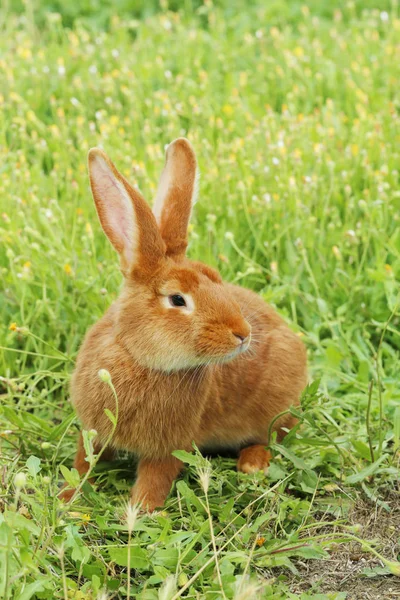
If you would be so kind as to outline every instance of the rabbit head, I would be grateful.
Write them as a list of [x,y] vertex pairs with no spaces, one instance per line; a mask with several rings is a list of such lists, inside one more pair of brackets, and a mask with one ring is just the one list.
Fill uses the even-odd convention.
[[188,369],[215,362],[231,360],[248,349],[251,338],[250,326],[244,317],[238,304],[231,296],[217,271],[200,262],[189,260],[186,256],[189,220],[196,193],[197,169],[195,154],[188,140],[180,138],[169,145],[166,154],[166,163],[161,176],[153,211],[136,188],[132,187],[118,171],[103,151],[95,148],[89,151],[89,170],[91,187],[97,211],[103,230],[120,256],[121,269],[125,279],[124,287],[115,309],[118,313],[115,335],[117,341],[125,346],[137,362],[144,367],[166,372]]

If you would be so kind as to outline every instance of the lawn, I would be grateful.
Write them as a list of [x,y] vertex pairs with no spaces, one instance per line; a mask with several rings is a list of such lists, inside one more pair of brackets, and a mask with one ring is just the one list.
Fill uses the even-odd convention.
[[[65,3],[28,0],[1,4],[0,21],[0,598],[20,600],[134,598],[146,600],[197,599],[323,599],[399,598],[400,590],[400,496],[399,475],[400,421],[400,87],[400,17],[397,2],[300,2],[283,0],[152,2],[133,1]],[[303,394],[301,422],[281,444],[270,444],[274,457],[268,475],[237,473],[234,458],[188,455],[186,472],[176,483],[163,510],[126,521],[124,505],[135,477],[135,458],[121,455],[116,462],[96,465],[97,480],[67,506],[56,499],[61,482],[77,478],[71,469],[79,424],[69,403],[69,380],[82,336],[118,295],[122,281],[116,255],[100,229],[88,184],[86,160],[88,148],[101,145],[123,173],[152,200],[164,159],[164,145],[184,134],[195,146],[201,171],[200,192],[191,227],[189,255],[218,268],[226,280],[252,288],[279,311],[308,347],[310,384]],[[208,487],[201,474],[212,465]]]

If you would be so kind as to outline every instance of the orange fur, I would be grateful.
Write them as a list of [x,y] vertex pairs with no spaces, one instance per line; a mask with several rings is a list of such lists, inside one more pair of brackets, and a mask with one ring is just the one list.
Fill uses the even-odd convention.
[[238,470],[250,474],[262,470],[266,473],[268,469],[271,457],[271,453],[262,445],[252,445],[254,446],[249,446],[241,450],[237,465]]
[[[193,150],[187,140],[180,139],[169,146],[167,153],[167,162],[156,199],[156,220],[138,192],[130,187],[102,152],[91,150],[90,167],[92,191],[103,228],[120,255],[125,285],[120,297],[88,332],[80,350],[71,386],[72,400],[84,427],[97,429],[99,444],[110,434],[111,424],[104,411],[108,409],[115,413],[115,400],[109,387],[98,378],[98,370],[109,370],[118,396],[119,410],[118,424],[112,440],[112,448],[133,451],[139,458],[138,477],[131,496],[149,509],[162,505],[183,464],[170,455],[176,449],[190,450],[193,440],[200,447],[250,447],[241,452],[238,469],[267,468],[270,456],[266,449],[269,424],[277,414],[298,403],[300,394],[306,383],[306,352],[301,340],[288,328],[282,318],[255,293],[237,286],[223,283],[215,270],[185,257],[187,229],[195,189],[196,163]],[[280,438],[295,423],[292,416],[285,416],[274,425]],[[167,294],[188,294],[186,308],[170,307]],[[98,155],[104,162],[96,165]],[[127,195],[131,198],[132,206],[127,204]]]

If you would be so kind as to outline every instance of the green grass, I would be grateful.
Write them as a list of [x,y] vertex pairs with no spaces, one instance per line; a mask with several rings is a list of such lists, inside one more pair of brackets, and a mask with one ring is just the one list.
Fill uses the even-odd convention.
[[[170,13],[164,3],[85,3],[73,12],[65,3],[30,2],[2,5],[0,44],[0,544],[0,596],[7,599],[126,598],[129,574],[131,597],[149,600],[181,597],[215,599],[274,598],[328,599],[361,598],[364,591],[398,591],[399,525],[400,364],[399,303],[400,261],[400,21],[397,2],[309,3],[309,9],[298,2],[177,2]],[[88,188],[86,157],[89,147],[101,144],[124,174],[138,184],[151,202],[164,158],[164,145],[180,135],[187,135],[197,150],[201,172],[200,199],[194,212],[189,254],[219,268],[226,279],[252,288],[279,310],[307,344],[312,385],[303,396],[302,424],[286,438],[284,446],[272,445],[275,457],[268,476],[245,476],[235,471],[233,458],[213,457],[209,489],[199,482],[199,470],[210,467],[192,456],[186,474],[176,483],[163,512],[138,518],[130,534],[122,514],[136,470],[130,458],[97,467],[97,483],[67,507],[59,503],[56,492],[72,462],[78,425],[68,401],[68,383],[82,336],[117,296],[121,283],[116,256],[100,230]]]

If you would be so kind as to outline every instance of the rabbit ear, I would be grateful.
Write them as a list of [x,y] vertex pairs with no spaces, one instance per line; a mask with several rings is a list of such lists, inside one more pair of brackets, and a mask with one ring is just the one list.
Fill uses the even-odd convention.
[[187,231],[192,208],[197,192],[197,164],[194,151],[188,140],[184,138],[178,138],[168,146],[166,154],[166,163],[160,179],[153,210],[164,241],[167,249],[167,255],[179,260],[184,257],[187,245]]
[[100,221],[104,231],[114,247],[120,255],[122,272],[126,275],[135,271],[143,275],[147,272],[152,274],[165,255],[165,245],[162,239],[153,214],[150,208],[138,191],[132,187],[118,171],[104,152],[96,147],[89,151],[88,159],[90,182],[93,196]]

